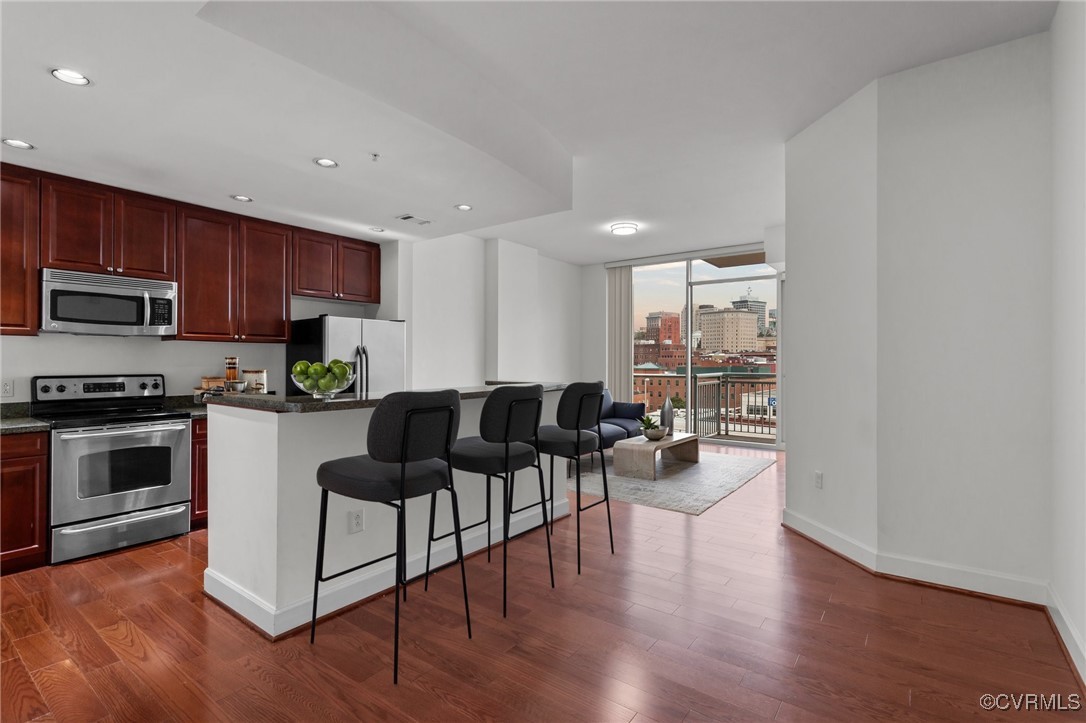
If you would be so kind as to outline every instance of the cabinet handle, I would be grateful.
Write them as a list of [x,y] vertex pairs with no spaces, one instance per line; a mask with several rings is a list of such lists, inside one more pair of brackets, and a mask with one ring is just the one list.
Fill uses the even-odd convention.
[[117,273],[123,273],[124,271],[124,269],[122,268],[118,268],[116,269]]
[[110,266],[106,268],[109,272],[113,272],[114,271],[114,267]]
[[247,337],[245,335],[241,335],[241,339],[243,340]]

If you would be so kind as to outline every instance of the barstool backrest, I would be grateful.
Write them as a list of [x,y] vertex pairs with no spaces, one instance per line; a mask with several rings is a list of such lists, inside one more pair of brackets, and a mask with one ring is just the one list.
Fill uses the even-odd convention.
[[383,462],[398,463],[445,457],[457,436],[460,410],[460,395],[458,391],[450,390],[418,392],[395,392],[381,399],[372,414],[367,437],[367,451],[372,459]]
[[484,402],[480,420],[480,435],[484,441],[496,443],[528,441],[536,436],[541,415],[543,389],[542,385],[521,386],[502,386],[491,392]]
[[572,430],[588,430],[598,426],[603,398],[604,382],[577,382],[569,384],[564,391],[559,401],[556,416],[557,425],[563,429]]

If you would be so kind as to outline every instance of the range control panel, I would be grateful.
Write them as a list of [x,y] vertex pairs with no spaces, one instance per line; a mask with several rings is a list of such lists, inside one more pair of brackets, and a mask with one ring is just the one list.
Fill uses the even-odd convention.
[[33,377],[32,382],[32,396],[35,401],[57,401],[157,397],[165,396],[165,383],[163,375],[150,374],[146,375],[104,376],[75,376]]

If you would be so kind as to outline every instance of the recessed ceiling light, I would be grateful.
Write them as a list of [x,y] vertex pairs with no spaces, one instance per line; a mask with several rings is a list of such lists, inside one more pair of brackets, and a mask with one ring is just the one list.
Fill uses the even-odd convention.
[[248,203],[253,201],[253,198],[243,195],[231,195],[230,197],[234,200],[239,202]]
[[370,231],[376,232],[377,233],[381,233],[385,232],[385,228],[375,227],[370,227]]
[[611,233],[615,235],[631,235],[637,233],[638,229],[638,224],[630,222],[613,223],[610,227]]
[[335,161],[331,159],[325,158],[314,158],[313,161],[315,164],[323,168],[333,168],[338,167],[339,164]]
[[1,143],[17,149],[26,150],[30,150],[35,148],[35,146],[25,141],[19,140],[18,139],[4,138]]
[[69,84],[80,86],[85,86],[90,84],[90,79],[78,72],[70,69],[62,68],[53,68],[51,73],[56,79]]
[[456,209],[462,211],[468,211],[472,210],[472,206],[467,204],[459,204],[455,206]]

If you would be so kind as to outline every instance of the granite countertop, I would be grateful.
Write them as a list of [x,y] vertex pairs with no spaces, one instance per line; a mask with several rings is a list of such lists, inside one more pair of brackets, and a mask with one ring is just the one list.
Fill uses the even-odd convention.
[[[350,392],[342,394],[331,400],[316,399],[310,396],[287,396],[283,394],[229,394],[207,398],[208,405],[214,405],[235,407],[280,413],[305,413],[337,411],[370,408],[375,407],[381,399],[391,392],[371,392],[367,398],[356,400]],[[456,387],[462,400],[485,398],[499,385],[485,384],[487,385]],[[551,383],[543,382],[544,392],[563,390],[567,383]]]
[[0,419],[0,435],[4,435],[37,432],[44,432],[49,431],[50,427],[49,423],[28,417],[12,417]]

